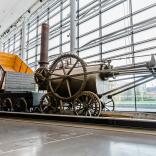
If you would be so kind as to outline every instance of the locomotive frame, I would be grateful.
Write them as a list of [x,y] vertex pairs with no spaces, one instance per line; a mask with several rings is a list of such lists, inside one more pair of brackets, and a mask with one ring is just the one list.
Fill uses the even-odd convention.
[[[147,82],[155,79],[155,60],[153,55],[150,60],[152,61],[135,64],[135,66],[131,65],[123,67],[114,68],[110,63],[110,59],[109,61],[94,65],[87,65],[81,58],[76,55],[72,54],[63,54],[56,59],[49,68],[45,67],[40,68],[36,71],[35,75],[36,83],[40,86],[47,86],[47,94],[42,97],[40,104],[41,112],[52,113],[61,112],[64,110],[69,110],[77,115],[90,116],[99,116],[102,110],[107,111],[114,111],[115,106],[114,101],[112,97],[118,94]],[[92,74],[94,76],[93,80],[96,79],[96,75],[98,75],[102,81],[106,81],[110,78],[114,78],[119,75],[131,74],[135,74],[136,72],[140,74],[146,74],[145,76],[125,85],[119,87],[99,94],[96,90],[94,85],[95,81],[91,81],[88,77]],[[102,101],[101,99],[106,96],[106,100]],[[122,72],[126,70],[126,72]]]

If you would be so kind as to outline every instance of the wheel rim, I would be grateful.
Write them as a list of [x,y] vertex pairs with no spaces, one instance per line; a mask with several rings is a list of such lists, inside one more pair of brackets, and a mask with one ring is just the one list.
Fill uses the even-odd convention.
[[[86,66],[83,60],[78,57],[78,56],[70,54],[64,54],[56,59],[50,67],[50,74],[51,74],[49,78],[49,87],[52,94],[56,97],[62,100],[70,100],[75,98],[84,88],[86,84],[87,75],[86,74]],[[72,76],[74,75],[71,74],[74,73],[75,68],[78,64],[81,72],[82,70],[82,73],[81,78]],[[73,89],[71,85],[72,81],[76,81],[80,83],[79,87],[73,91]],[[63,89],[67,90],[66,91],[66,95],[65,95],[60,91]],[[68,65],[66,66],[65,67],[64,62],[67,62]],[[58,67],[60,66],[59,71],[59,75],[58,72]],[[55,84],[57,85],[54,85]]]
[[85,116],[99,116],[101,112],[101,103],[97,95],[92,92],[88,91],[83,91],[74,101],[74,107],[73,105],[74,111],[74,112],[76,115]]
[[46,94],[43,96],[42,97],[40,101],[40,109],[41,113],[56,113],[58,111],[57,100],[52,97],[48,94]]
[[103,101],[105,102],[102,102],[104,112],[105,111],[114,111],[115,107],[115,104],[113,99],[112,98],[108,99],[108,98]]

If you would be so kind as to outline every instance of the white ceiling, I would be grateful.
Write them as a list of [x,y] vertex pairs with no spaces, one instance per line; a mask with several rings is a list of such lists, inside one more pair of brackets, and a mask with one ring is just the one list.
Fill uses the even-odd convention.
[[10,26],[25,12],[38,0],[0,0],[0,34],[1,34]]

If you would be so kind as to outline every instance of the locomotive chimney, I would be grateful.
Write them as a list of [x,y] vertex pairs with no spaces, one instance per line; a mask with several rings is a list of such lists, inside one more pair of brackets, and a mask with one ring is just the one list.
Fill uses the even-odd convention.
[[46,67],[48,64],[48,48],[49,34],[49,25],[45,23],[43,23],[42,26],[41,38],[41,42],[40,57],[40,62],[39,60],[40,67]]

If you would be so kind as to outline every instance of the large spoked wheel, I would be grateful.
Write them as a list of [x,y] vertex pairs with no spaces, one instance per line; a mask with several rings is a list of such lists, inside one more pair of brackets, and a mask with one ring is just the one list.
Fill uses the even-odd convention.
[[58,100],[57,100],[53,97],[52,97],[48,94],[44,94],[46,95],[43,95],[40,101],[40,109],[41,113],[46,113],[51,114],[49,113],[54,113],[58,112]]
[[95,93],[88,91],[83,91],[75,100],[73,106],[74,112],[76,115],[83,116],[99,116],[101,112],[101,103],[99,98]]
[[103,101],[102,99],[103,102],[101,102],[102,104],[102,110],[105,111],[114,111],[115,109],[115,104],[113,98],[109,98],[105,97]]
[[50,67],[50,71],[49,84],[50,92],[57,98],[64,101],[68,101],[77,97],[84,88],[86,84],[87,77],[86,70],[86,65],[84,61],[82,59],[75,55],[71,54],[64,54],[57,58]]

